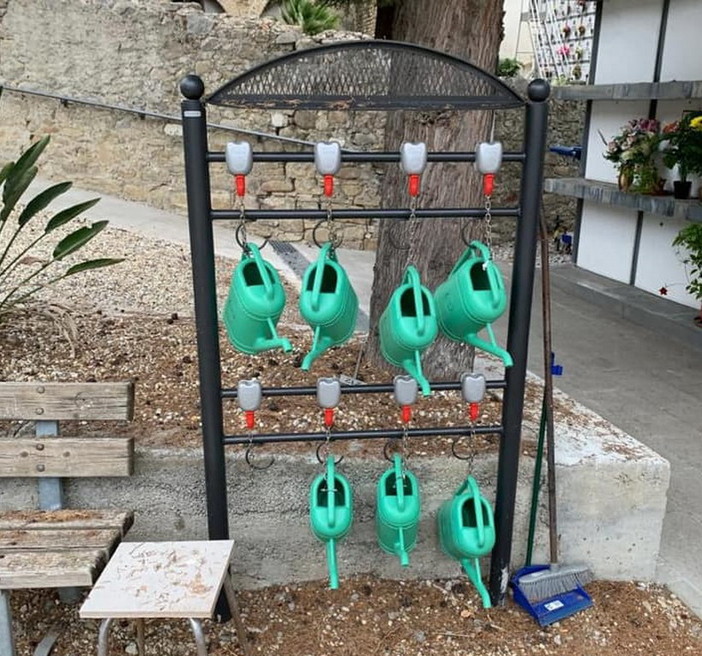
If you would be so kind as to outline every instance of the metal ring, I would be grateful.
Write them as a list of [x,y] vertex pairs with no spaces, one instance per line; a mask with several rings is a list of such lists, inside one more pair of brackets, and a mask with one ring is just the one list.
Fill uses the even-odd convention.
[[[316,449],[316,455],[317,459],[320,464],[325,464],[325,460],[321,457],[321,450],[326,446],[328,446],[329,442],[325,441],[319,443]],[[336,459],[334,465],[339,465],[343,461],[344,457],[342,454],[337,460]]]
[[[324,245],[322,244],[330,241],[328,237],[325,242],[320,243],[317,237],[317,232],[321,225],[325,225],[328,223],[327,219],[322,219],[314,226],[312,234],[312,239],[315,245],[320,248]],[[335,249],[341,246],[343,242],[343,235],[336,240],[332,242],[332,247]]]
[[[243,251],[248,252],[248,243],[243,241],[241,235],[242,231],[246,228],[244,223],[240,223],[236,229],[235,235],[236,243],[241,247]],[[258,247],[259,251],[264,249],[269,242],[271,235],[265,237],[263,243]]]
[[451,441],[451,451],[453,456],[460,460],[467,461],[471,461],[474,459],[475,455],[473,451],[467,456],[459,455],[456,451],[456,446],[461,440],[463,436],[455,438]]
[[390,462],[393,462],[393,458],[391,456],[389,452],[389,448],[393,443],[398,441],[402,438],[388,438],[385,442],[383,449],[383,454],[385,459]]
[[245,454],[245,461],[252,469],[261,471],[269,469],[273,465],[275,461],[275,457],[271,455],[268,463],[262,466],[255,464],[252,452],[254,446],[253,444],[249,444],[246,449]]
[[468,228],[470,224],[470,222],[466,222],[462,225],[460,235],[461,235],[461,239],[466,246],[470,246],[470,241],[468,237],[466,235],[466,228]]

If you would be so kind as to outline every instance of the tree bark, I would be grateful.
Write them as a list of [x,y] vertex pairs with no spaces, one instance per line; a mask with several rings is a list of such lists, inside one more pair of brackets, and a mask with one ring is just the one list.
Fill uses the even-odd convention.
[[[420,271],[423,284],[433,291],[446,278],[465,246],[461,240],[461,220],[425,219],[414,223],[388,220],[380,221],[378,246],[370,310],[370,331],[366,354],[371,362],[387,365],[380,352],[378,321],[392,293],[400,282],[406,266],[412,264]],[[392,29],[392,39],[424,45],[466,59],[490,72],[495,71],[502,34],[503,3],[499,0],[402,0],[395,8]],[[403,141],[425,141],[429,151],[472,150],[478,142],[488,140],[492,116],[487,112],[448,112],[394,112],[388,116],[385,137],[386,150],[398,150]],[[418,207],[464,207],[477,206],[483,203],[481,178],[471,164],[429,164],[423,175]],[[440,336],[422,358],[426,376],[443,379],[453,377],[472,366],[473,349]],[[399,166],[387,166],[381,193],[384,207],[407,207],[409,202],[406,179]],[[483,221],[472,221],[465,232],[469,238],[480,238],[484,230]]]

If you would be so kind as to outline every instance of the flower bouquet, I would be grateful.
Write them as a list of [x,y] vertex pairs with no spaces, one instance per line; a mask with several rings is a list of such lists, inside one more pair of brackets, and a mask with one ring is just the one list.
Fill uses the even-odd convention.
[[606,146],[604,158],[619,165],[619,187],[624,191],[652,194],[660,192],[660,182],[654,158],[661,140],[659,120],[654,119],[640,118],[630,120],[622,129],[620,134],[607,141],[601,133],[599,134]]
[[691,184],[688,178],[689,174],[702,175],[702,112],[686,112],[681,120],[664,126],[661,138],[665,145],[663,152],[665,165],[669,168],[677,166],[680,180],[675,182],[676,198],[688,198]]

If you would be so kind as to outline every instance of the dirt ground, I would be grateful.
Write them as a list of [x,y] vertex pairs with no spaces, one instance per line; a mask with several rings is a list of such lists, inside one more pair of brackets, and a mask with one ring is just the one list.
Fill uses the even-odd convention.
[[[543,629],[511,601],[505,607],[484,611],[470,584],[462,580],[402,582],[356,578],[342,581],[340,589],[335,592],[318,583],[241,592],[239,596],[249,640],[254,653],[293,656],[525,656],[529,655],[608,656],[677,656],[702,654],[702,624],[680,601],[663,588],[646,584],[597,582],[587,586],[596,604],[591,608]],[[51,591],[25,591],[12,594],[19,656],[31,656],[36,643],[53,623],[60,620],[67,624],[54,649],[54,656],[86,656],[96,651],[98,622],[77,619],[78,605],[64,606]],[[157,656],[189,656],[196,652],[186,621],[146,621],[146,654]],[[241,656],[232,623],[205,622],[210,656]],[[123,620],[115,624],[111,634],[110,656],[137,654],[134,626]]]

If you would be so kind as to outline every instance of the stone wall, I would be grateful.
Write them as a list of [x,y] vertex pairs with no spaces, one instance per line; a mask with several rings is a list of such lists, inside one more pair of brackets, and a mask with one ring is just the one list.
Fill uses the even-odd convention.
[[[209,92],[260,61],[317,43],[294,28],[271,19],[249,19],[221,14],[204,14],[198,5],[148,0],[28,0],[19,4],[0,0],[0,79],[9,86],[173,116],[179,115],[178,80],[193,70],[204,78]],[[112,108],[89,106],[5,90],[0,103],[0,157],[13,157],[35,137],[51,133],[53,139],[41,166],[41,175],[54,179],[70,179],[79,186],[143,202],[167,210],[185,211],[181,132],[178,121],[146,117]],[[334,139],[353,149],[382,149],[384,121],[380,113],[238,111],[210,108],[209,121],[220,125],[310,142]],[[249,180],[247,205],[252,208],[300,208],[321,206],[321,182],[310,165],[296,164],[257,164]],[[344,207],[376,207],[380,202],[379,191],[382,169],[366,165],[342,167],[334,203]],[[581,123],[578,106],[561,103],[553,113],[551,143],[578,143]],[[248,138],[257,150],[298,150],[300,145],[214,128],[210,134],[210,149],[221,150],[227,141]],[[313,221],[281,221],[279,225],[257,225],[258,231],[285,240],[310,239]],[[498,120],[497,135],[510,148],[520,147],[523,113],[507,112]],[[345,245],[371,249],[374,245],[374,226],[364,220],[345,227]],[[228,207],[230,182],[223,166],[211,168],[214,207]],[[505,167],[502,178],[508,202],[516,202],[520,167]],[[572,204],[551,196],[548,204],[551,215],[558,213],[572,220]],[[564,162],[553,160],[546,175],[572,174]],[[508,221],[496,231],[511,236],[514,223]],[[326,39],[357,38],[361,35],[326,35]]]

